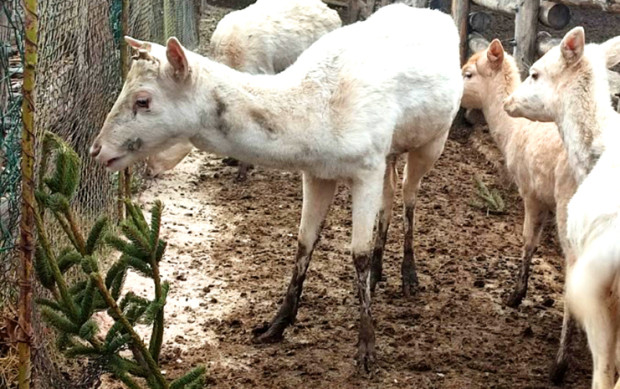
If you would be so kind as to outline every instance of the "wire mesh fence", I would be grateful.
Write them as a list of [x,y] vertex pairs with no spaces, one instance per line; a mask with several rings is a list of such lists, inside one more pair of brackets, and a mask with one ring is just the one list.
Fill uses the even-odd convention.
[[14,339],[10,330],[15,324],[17,296],[17,256],[14,250],[17,234],[17,227],[19,220],[19,192],[21,179],[20,168],[21,105],[22,103],[21,92],[23,76],[23,21],[19,0],[0,0],[0,319],[7,315],[14,320],[0,321],[0,387],[7,387],[17,376],[17,354],[12,343]]
[[[102,212],[115,213],[117,176],[108,173],[88,156],[88,149],[100,129],[122,86],[121,41],[123,35],[130,35],[140,39],[163,43],[168,36],[177,36],[189,49],[198,45],[199,0],[130,0],[127,15],[123,15],[123,0],[39,0],[39,38],[35,93],[35,128],[38,139],[46,131],[54,132],[72,145],[83,161],[81,182],[74,205],[78,209],[86,228]],[[0,0],[0,266],[0,318],[12,320],[18,289],[15,244],[19,216],[21,112],[21,86],[24,24],[21,0]],[[78,382],[87,382],[81,377],[73,377],[67,382],[58,372],[59,359],[45,345],[52,343],[42,323],[32,323],[36,329],[35,350],[36,387],[79,387]],[[7,351],[3,346],[3,328],[0,319],[0,360]],[[0,387],[12,387],[12,383],[0,378]],[[56,249],[60,250],[65,242],[58,238]],[[127,17],[127,31],[123,31],[123,16]]]

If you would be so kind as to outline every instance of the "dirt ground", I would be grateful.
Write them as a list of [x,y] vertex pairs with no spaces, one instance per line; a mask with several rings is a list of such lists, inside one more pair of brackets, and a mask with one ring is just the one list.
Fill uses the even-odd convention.
[[[195,151],[175,169],[148,183],[139,200],[147,206],[157,197],[165,203],[163,232],[169,246],[161,272],[172,284],[166,308],[167,325],[162,362],[168,376],[175,377],[197,364],[206,364],[209,386],[221,388],[261,387],[296,388],[412,387],[422,388],[549,388],[548,367],[556,351],[561,327],[563,268],[553,225],[549,227],[533,261],[528,295],[519,309],[507,308],[503,302],[514,285],[520,253],[523,207],[515,189],[502,183],[496,167],[478,152],[481,142],[492,149],[488,136],[479,132],[476,143],[468,136],[471,130],[463,126],[455,128],[439,161],[423,182],[416,210],[415,249],[422,290],[408,301],[400,293],[400,262],[402,257],[403,225],[400,217],[402,204],[399,192],[384,261],[387,281],[380,284],[372,304],[376,326],[378,367],[372,378],[357,376],[353,358],[357,336],[358,302],[354,286],[354,269],[348,248],[351,231],[349,190],[341,185],[310,266],[296,323],[285,332],[284,342],[267,346],[252,344],[252,329],[271,319],[283,296],[294,264],[296,235],[302,201],[300,174],[269,170],[259,167],[251,171],[247,182],[236,182],[236,167],[223,165],[221,158]],[[576,336],[565,388],[589,387],[591,361],[583,335]],[[507,206],[507,214],[491,215],[470,205],[475,196],[474,177],[479,177],[490,187],[500,188]],[[209,8],[202,19],[203,45],[226,8]],[[136,292],[148,293],[148,286],[133,274],[126,285]]]

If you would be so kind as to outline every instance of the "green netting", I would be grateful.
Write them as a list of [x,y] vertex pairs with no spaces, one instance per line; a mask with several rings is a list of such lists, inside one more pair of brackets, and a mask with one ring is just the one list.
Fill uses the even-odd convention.
[[0,2],[0,129],[1,133],[0,140],[0,255],[13,248],[15,241],[15,234],[19,211],[19,187],[21,178],[19,167],[21,127],[21,93],[23,70],[23,65],[21,60],[23,52],[23,27],[18,0]]
[[[73,146],[83,161],[82,177],[75,205],[87,227],[100,213],[107,211],[114,216],[116,196],[116,177],[108,173],[89,156],[88,149],[100,129],[122,86],[120,55],[120,40],[126,34],[141,39],[163,43],[168,35],[176,35],[187,47],[194,48],[198,43],[199,0],[129,0],[128,31],[122,31],[122,0],[39,0],[39,31],[35,94],[35,129],[38,139],[46,129],[56,133]],[[23,34],[24,30],[21,0],[0,0],[0,259],[0,315],[4,307],[15,306],[18,285],[16,276],[17,260],[15,245],[19,216],[21,112]],[[47,334],[35,314],[35,375],[37,388],[58,387],[88,387],[87,382],[98,374],[91,369],[79,369],[79,377],[73,377],[67,382],[58,372],[58,365],[63,363],[46,346],[54,341],[41,334]],[[64,243],[61,239],[54,239],[55,249],[60,250]],[[12,387],[12,383],[3,381],[0,376],[0,387]],[[40,159],[40,144],[35,158]]]

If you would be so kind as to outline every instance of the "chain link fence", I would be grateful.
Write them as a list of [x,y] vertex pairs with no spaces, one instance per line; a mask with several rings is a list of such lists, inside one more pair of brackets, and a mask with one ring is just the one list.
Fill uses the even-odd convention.
[[[35,94],[35,128],[39,140],[45,130],[56,133],[72,145],[83,160],[81,183],[74,203],[86,227],[102,212],[115,213],[117,175],[111,175],[89,157],[88,149],[100,129],[122,86],[121,41],[123,35],[130,35],[139,39],[164,43],[168,36],[176,35],[187,48],[195,48],[198,44],[198,23],[200,15],[200,0],[130,0],[127,15],[128,31],[123,31],[123,0],[39,0],[39,39]],[[16,303],[18,290],[15,244],[19,216],[21,113],[21,83],[24,26],[21,0],[0,0],[0,270],[0,319],[11,320]],[[35,315],[35,375],[37,388],[58,387],[66,388],[87,387],[93,372],[85,373],[86,369],[71,373],[69,381],[59,374],[64,362],[46,345],[54,341]],[[0,362],[9,348],[3,347],[9,340],[3,338],[3,321],[0,320]],[[2,369],[0,369],[0,387],[11,387],[15,384],[2,379]],[[58,238],[57,250],[65,243]]]

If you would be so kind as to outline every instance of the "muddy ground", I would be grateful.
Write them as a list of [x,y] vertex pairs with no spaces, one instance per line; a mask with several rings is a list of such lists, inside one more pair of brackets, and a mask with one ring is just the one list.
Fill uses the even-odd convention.
[[[548,366],[555,353],[561,327],[563,270],[554,228],[550,225],[533,261],[528,295],[519,309],[507,308],[503,302],[514,285],[520,252],[523,207],[514,187],[505,184],[495,166],[477,151],[482,147],[493,148],[487,134],[479,130],[473,138],[469,127],[456,126],[442,156],[421,186],[416,216],[415,247],[421,290],[412,300],[403,299],[400,290],[400,262],[402,257],[403,225],[400,217],[402,204],[399,192],[384,262],[387,281],[380,284],[372,304],[377,334],[377,370],[372,378],[357,376],[353,362],[357,332],[358,305],[354,287],[354,269],[348,248],[351,230],[349,189],[341,185],[311,263],[296,323],[285,332],[285,341],[271,345],[252,344],[252,329],[271,319],[281,301],[293,267],[302,198],[300,174],[269,170],[259,167],[251,171],[247,182],[236,182],[236,167],[226,166],[218,157],[195,151],[174,170],[148,182],[139,199],[147,206],[157,197],[165,203],[164,236],[170,244],[161,272],[172,284],[166,311],[167,327],[162,362],[167,375],[173,378],[197,364],[206,364],[210,386],[221,388],[262,387],[293,388],[413,387],[418,388],[549,388]],[[581,388],[589,386],[591,363],[584,336],[578,334],[564,388]],[[490,214],[471,205],[475,197],[474,177],[479,177],[490,187],[499,188],[506,204],[507,214]],[[209,7],[202,20],[203,53],[214,25],[228,9]],[[148,293],[148,285],[132,275],[126,285],[137,292]],[[611,30],[619,28],[612,20]]]

